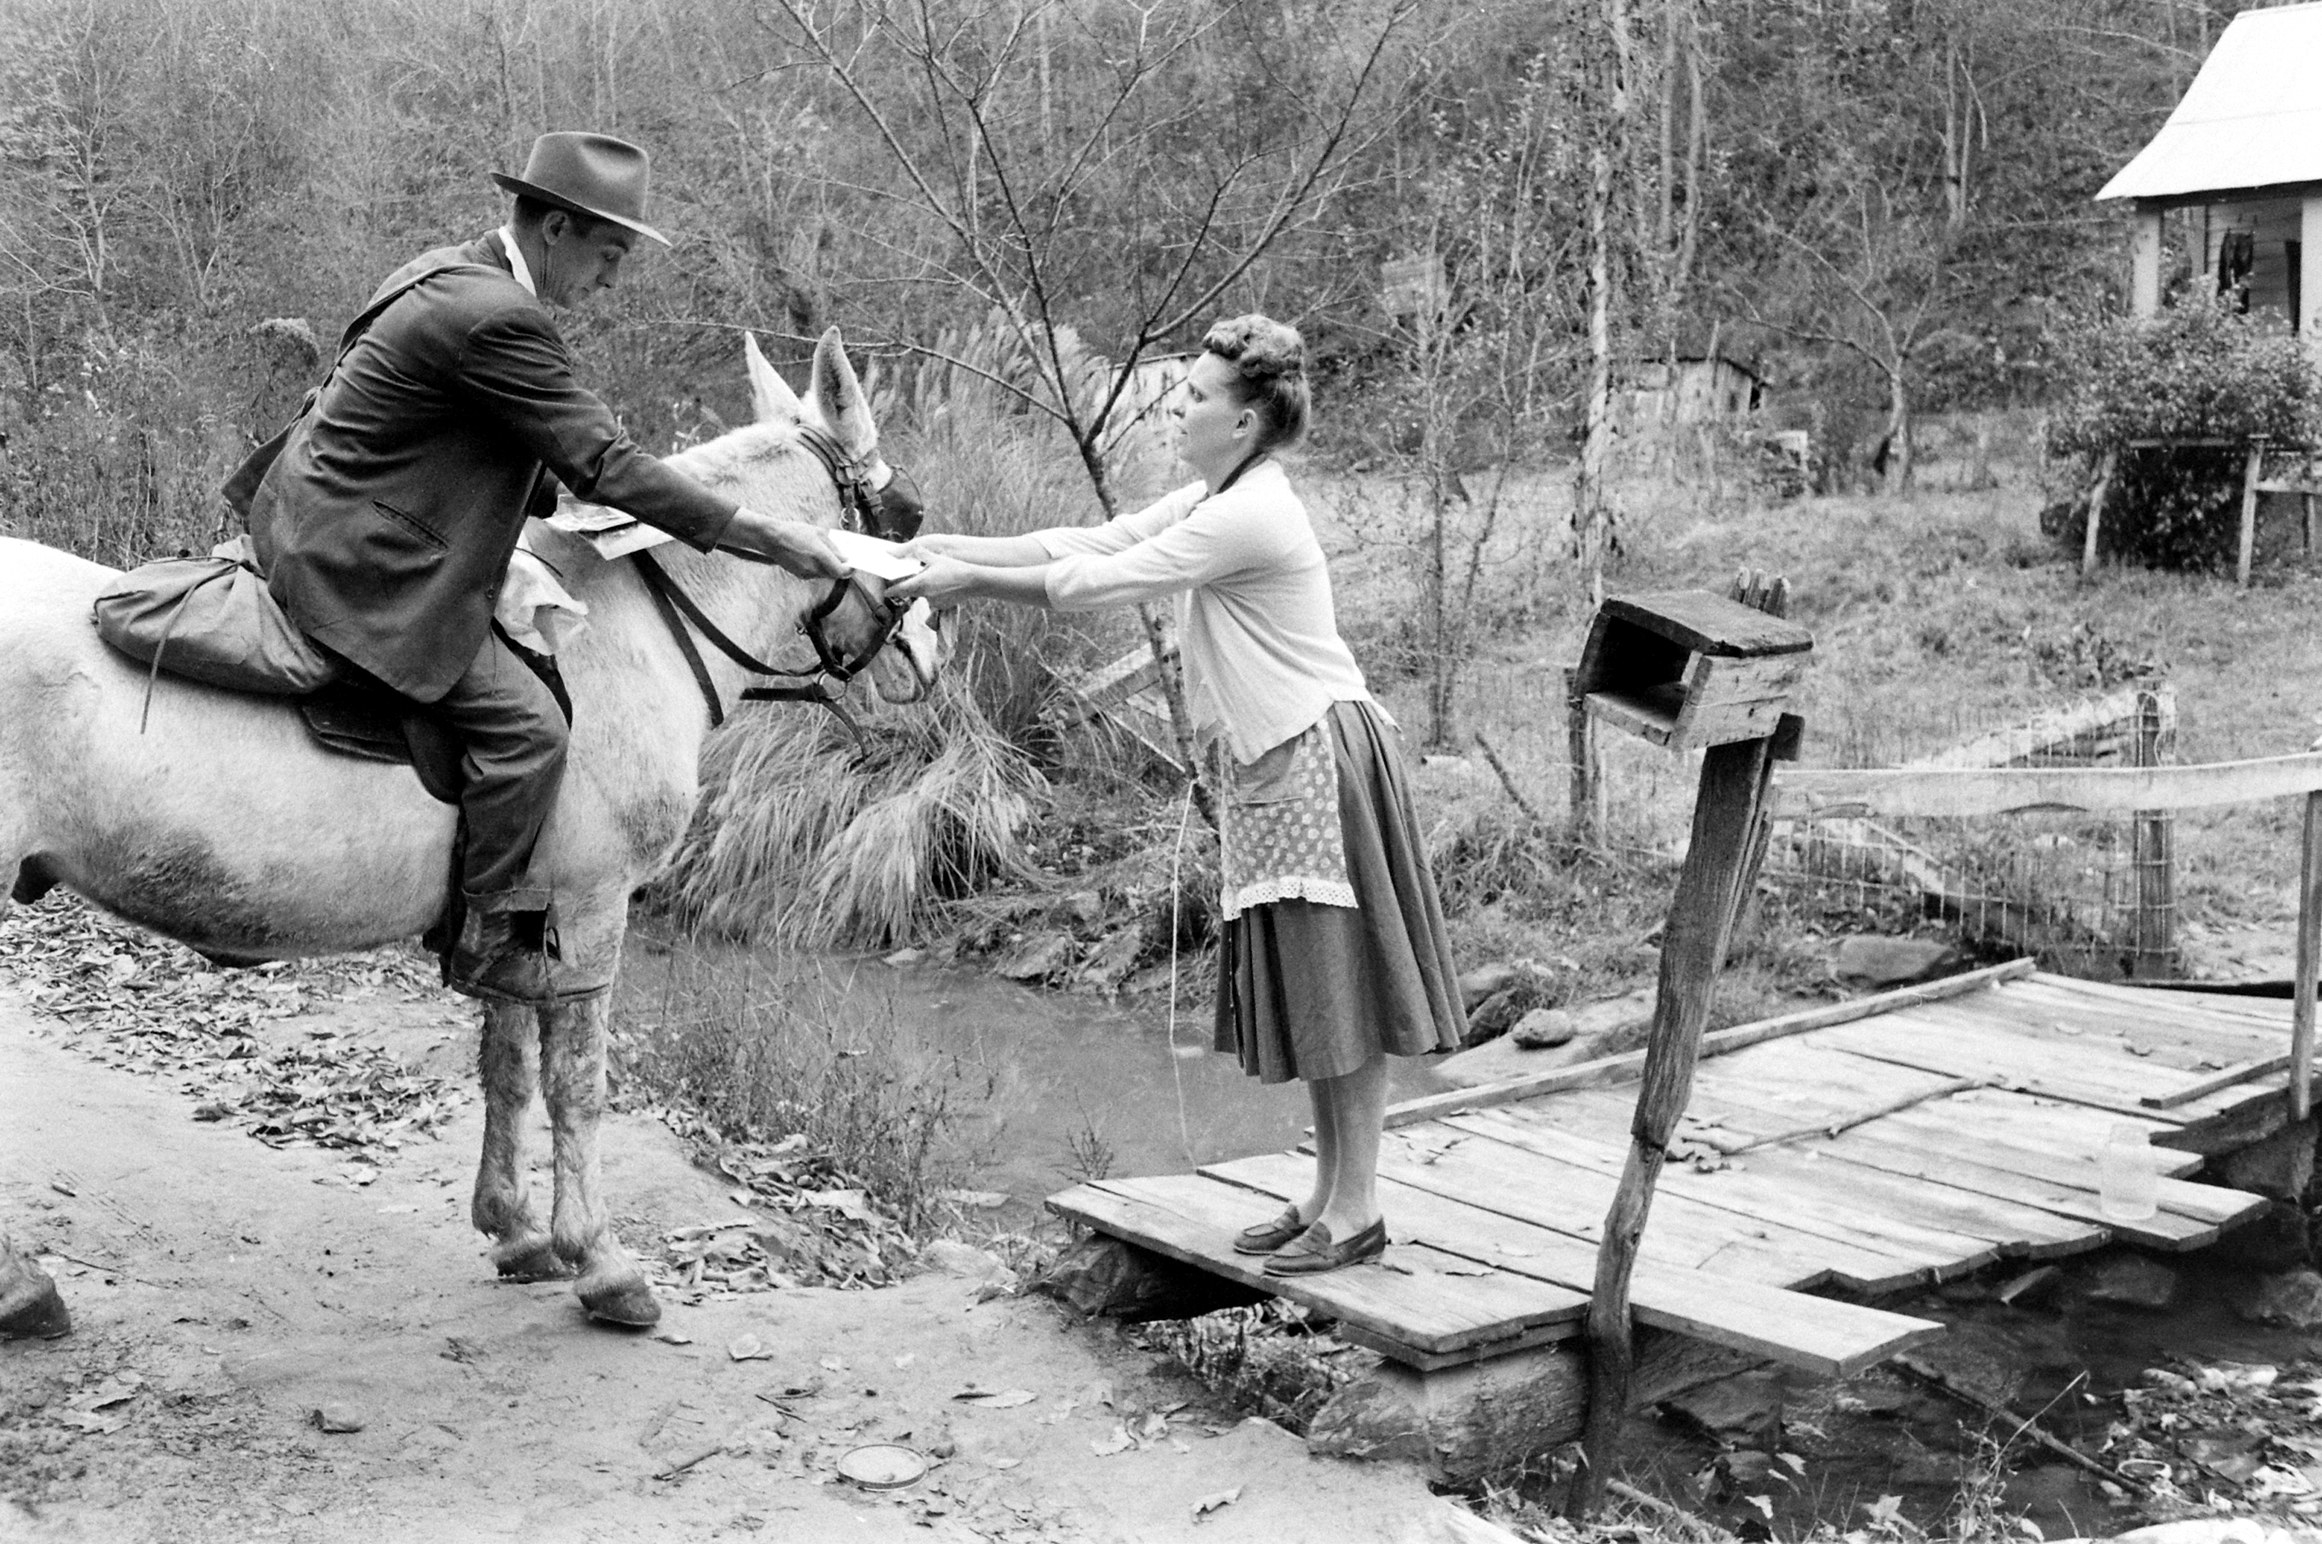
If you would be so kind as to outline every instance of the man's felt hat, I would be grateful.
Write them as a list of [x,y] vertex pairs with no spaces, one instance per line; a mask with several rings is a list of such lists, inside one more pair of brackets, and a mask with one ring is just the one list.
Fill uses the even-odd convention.
[[641,147],[610,136],[581,132],[550,132],[536,138],[521,178],[494,171],[490,177],[504,190],[583,215],[611,221],[668,246],[670,240],[645,221],[650,159]]

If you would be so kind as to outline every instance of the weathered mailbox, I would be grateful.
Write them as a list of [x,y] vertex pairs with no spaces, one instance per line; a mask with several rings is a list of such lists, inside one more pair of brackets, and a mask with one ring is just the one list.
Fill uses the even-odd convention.
[[1812,634],[1779,616],[1789,601],[1787,582],[1745,572],[1732,599],[1704,591],[1666,592],[1606,600],[1599,608],[1569,690],[1592,715],[1673,750],[1705,749],[1689,844],[1662,939],[1655,1010],[1641,1075],[1628,1161],[1604,1223],[1588,1325],[1591,1390],[1585,1433],[1587,1462],[1574,1492],[1574,1510],[1584,1514],[1601,1499],[1627,1406],[1634,1353],[1629,1334],[1628,1282],[1643,1235],[1657,1177],[1688,1100],[1700,1040],[1740,903],[1752,888],[1770,829],[1766,805],[1775,760],[1795,756],[1803,722],[1784,711],[1811,658]]
[[1705,590],[1653,593],[1605,600],[1596,615],[1571,687],[1593,716],[1675,751],[1774,737],[1781,717],[1811,658],[1812,636],[1806,629],[1761,609]]

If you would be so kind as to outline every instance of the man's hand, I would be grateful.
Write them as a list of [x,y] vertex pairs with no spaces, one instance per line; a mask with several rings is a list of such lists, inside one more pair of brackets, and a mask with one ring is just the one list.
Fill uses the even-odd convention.
[[822,529],[802,522],[762,516],[745,507],[738,510],[722,537],[721,544],[745,555],[761,558],[802,577],[838,580],[849,578],[854,570],[842,560]]

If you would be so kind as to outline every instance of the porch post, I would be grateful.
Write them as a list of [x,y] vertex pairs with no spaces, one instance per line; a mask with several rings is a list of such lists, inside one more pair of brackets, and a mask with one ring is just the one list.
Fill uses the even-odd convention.
[[2293,321],[2311,357],[2322,362],[2322,192],[2308,193],[2302,200],[2300,224],[2300,287],[2299,315]]
[[2140,318],[2155,316],[2160,308],[2162,233],[2162,210],[2159,205],[2140,201],[2134,206],[2131,248],[2132,265],[2131,278],[2132,314]]

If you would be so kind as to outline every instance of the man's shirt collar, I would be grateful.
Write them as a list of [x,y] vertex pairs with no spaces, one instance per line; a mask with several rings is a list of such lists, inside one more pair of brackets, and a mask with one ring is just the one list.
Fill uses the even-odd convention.
[[537,299],[538,295],[537,287],[524,256],[518,244],[512,225],[504,225],[497,233],[510,266],[512,274],[518,283]]

